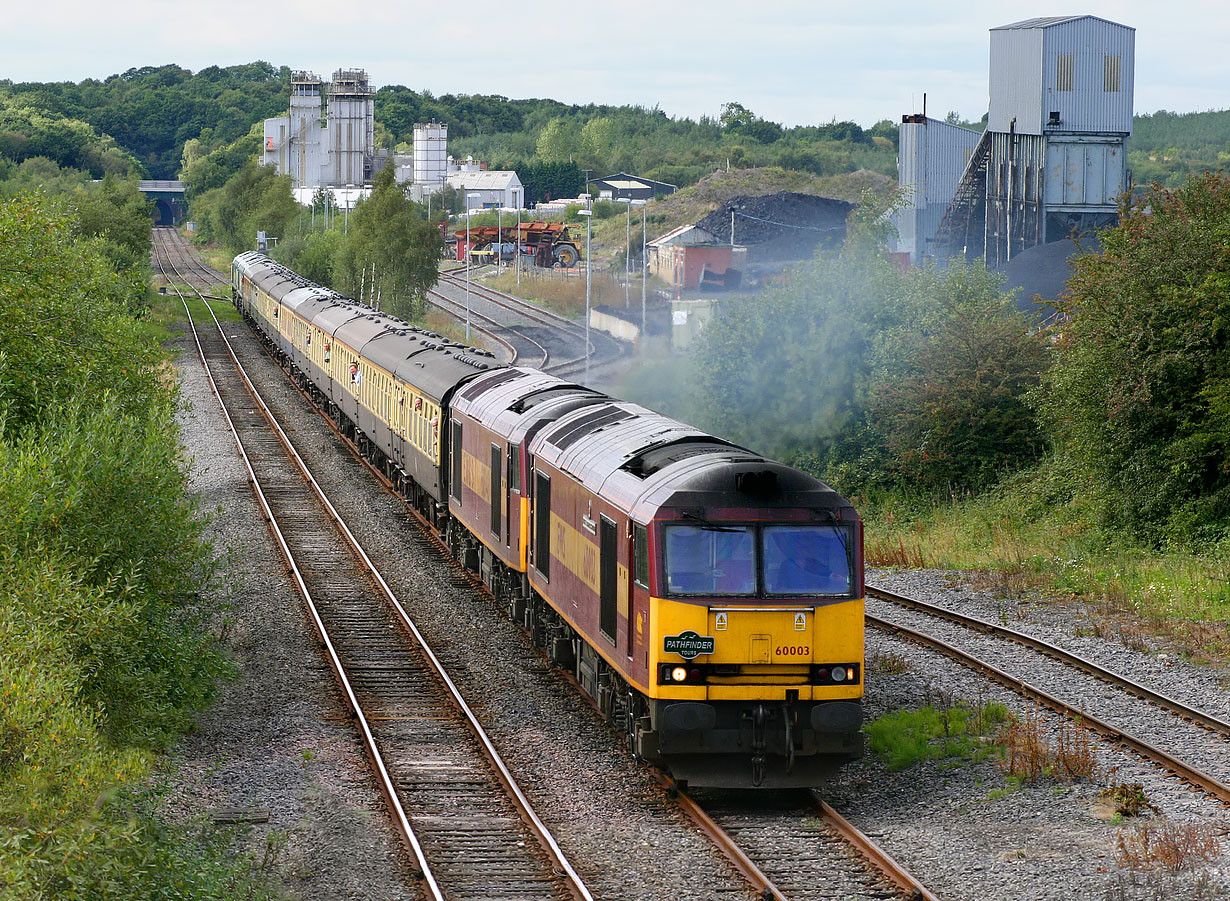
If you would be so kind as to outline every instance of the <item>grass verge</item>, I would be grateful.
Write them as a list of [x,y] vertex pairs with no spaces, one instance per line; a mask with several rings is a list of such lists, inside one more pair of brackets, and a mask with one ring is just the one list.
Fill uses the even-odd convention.
[[1039,593],[1079,600],[1091,606],[1091,631],[1147,648],[1144,634],[1161,635],[1194,661],[1223,661],[1230,656],[1230,546],[1224,543],[1201,552],[1177,548],[1147,549],[1108,536],[1096,525],[1092,511],[1074,506],[1048,505],[1039,500],[1034,486],[1022,481],[980,496],[939,501],[921,501],[899,497],[871,499],[862,504],[866,522],[866,554],[869,565],[908,568],[929,568],[973,571],[976,584],[1009,595]]

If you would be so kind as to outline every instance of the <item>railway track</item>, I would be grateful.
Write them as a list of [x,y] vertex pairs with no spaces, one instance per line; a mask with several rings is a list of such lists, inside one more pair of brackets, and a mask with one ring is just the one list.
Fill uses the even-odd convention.
[[171,284],[167,277],[173,273],[195,292],[227,284],[228,276],[202,263],[175,228],[167,227],[155,227],[153,231],[156,259],[162,260],[162,267],[159,272],[167,283]]
[[869,584],[866,620],[869,626],[938,651],[1023,696],[1081,724],[1111,742],[1123,746],[1224,803],[1230,804],[1230,724],[1196,707],[1166,695],[1096,663],[1036,637]]
[[[471,310],[470,317],[472,330],[484,335],[498,348],[497,356],[502,364],[513,365],[518,363],[544,369],[550,357],[547,349],[539,342],[512,326],[505,326],[493,319]],[[465,307],[446,295],[434,289],[427,292],[428,302],[463,323],[466,317]],[[497,333],[496,328],[510,337]]]
[[705,802],[680,792],[678,799],[686,814],[707,834],[762,896],[775,901],[813,901],[904,898],[913,901],[938,901],[938,897],[861,831],[812,792],[797,791],[752,795],[726,794]]
[[[527,321],[562,342],[560,351],[547,355],[549,362],[540,367],[561,377],[583,376],[586,362],[586,330],[585,326],[515,296],[475,283],[470,279],[471,315],[474,316],[474,301],[489,305],[495,311],[487,313],[491,318],[509,328],[521,326]],[[602,331],[590,328],[588,332],[591,370],[619,359],[626,351],[624,344]],[[441,281],[455,290],[465,291],[466,281],[454,272],[441,272]]]
[[[187,312],[197,348],[272,531],[312,619],[367,750],[368,757],[426,897],[437,899],[591,898],[588,890],[534,810],[437,658],[260,399],[216,320],[197,328],[183,292],[176,288]],[[161,251],[155,266],[173,286],[186,275]]]

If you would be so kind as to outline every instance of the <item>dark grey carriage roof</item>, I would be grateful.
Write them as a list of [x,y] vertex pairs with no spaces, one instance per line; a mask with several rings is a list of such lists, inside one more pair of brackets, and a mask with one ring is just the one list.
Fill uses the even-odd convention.
[[302,314],[317,328],[352,347],[360,354],[437,401],[443,400],[454,387],[481,372],[496,367],[493,355],[486,351],[456,343],[433,333],[418,328],[316,284],[258,252],[247,252],[235,258],[236,266],[275,300],[295,302],[301,297]]

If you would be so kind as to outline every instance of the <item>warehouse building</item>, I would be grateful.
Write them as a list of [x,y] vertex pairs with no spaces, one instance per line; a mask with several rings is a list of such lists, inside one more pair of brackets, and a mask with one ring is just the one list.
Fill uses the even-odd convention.
[[[999,267],[1024,249],[1115,224],[1118,198],[1129,186],[1125,146],[1132,129],[1135,29],[1092,15],[1035,18],[991,29],[988,127],[970,150],[967,137],[943,132],[934,120],[903,121],[899,169],[909,205],[897,215],[902,251],[917,256],[984,258],[988,266]],[[955,172],[961,173],[937,229],[930,234],[931,201]]]

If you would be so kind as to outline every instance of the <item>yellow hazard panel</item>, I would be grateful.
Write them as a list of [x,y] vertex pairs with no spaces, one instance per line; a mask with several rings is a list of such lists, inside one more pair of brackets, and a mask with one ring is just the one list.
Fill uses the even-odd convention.
[[[862,671],[863,655],[864,604],[861,599],[814,607],[799,605],[728,605],[708,606],[651,598],[652,641],[650,648],[651,694],[655,697],[719,700],[723,699],[784,698],[787,691],[797,691],[800,700],[862,697],[861,679],[859,684],[815,686],[809,685],[811,664],[857,664]],[[704,664],[711,673],[708,685],[668,687],[656,685],[659,664]]]

